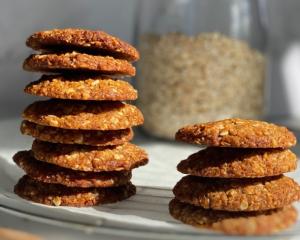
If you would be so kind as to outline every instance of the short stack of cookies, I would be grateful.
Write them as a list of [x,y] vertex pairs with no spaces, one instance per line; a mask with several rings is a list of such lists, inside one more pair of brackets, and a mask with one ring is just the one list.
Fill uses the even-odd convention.
[[33,95],[51,98],[47,100],[35,102],[26,108],[23,114],[24,120],[21,125],[21,133],[35,137],[31,150],[18,152],[13,158],[17,165],[27,173],[19,181],[15,187],[15,193],[21,197],[32,201],[48,205],[81,207],[121,201],[135,194],[136,190],[135,186],[130,182],[132,169],[144,165],[149,161],[146,152],[137,146],[129,142],[133,137],[133,126],[141,125],[144,121],[142,113],[134,106],[122,101],[137,100],[137,91],[127,82],[119,78],[119,76],[135,76],[135,69],[130,62],[138,60],[139,55],[136,49],[127,43],[104,32],[79,29],[57,29],[48,31],[38,32],[29,37],[26,43],[29,47],[42,52],[30,56],[26,59],[23,66],[25,70],[51,73],[26,86],[25,92]]
[[175,197],[169,204],[170,215],[184,223],[198,227],[204,227],[223,232],[230,235],[262,235],[271,234],[286,229],[297,221],[297,212],[291,203],[300,199],[300,186],[292,179],[282,174],[293,171],[297,168],[297,157],[289,148],[296,144],[296,137],[287,128],[261,121],[237,119],[228,119],[220,121],[191,125],[181,128],[176,134],[176,140],[206,146],[208,147],[190,156],[185,160],[181,161],[177,167],[178,171],[188,175],[182,178],[176,185],[173,190]]

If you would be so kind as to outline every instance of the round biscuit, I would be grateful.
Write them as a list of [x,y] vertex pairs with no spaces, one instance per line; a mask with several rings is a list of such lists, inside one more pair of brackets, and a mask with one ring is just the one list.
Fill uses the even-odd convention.
[[97,130],[78,130],[66,129],[36,124],[25,120],[22,121],[20,129],[22,134],[28,135],[33,137],[39,140],[55,143],[72,144],[79,144],[97,146],[102,146],[119,145],[129,141],[133,138],[134,134],[131,128],[122,129],[118,130],[109,130],[105,131]]
[[42,125],[68,129],[95,130],[117,130],[129,128],[133,126],[141,125],[144,121],[141,111],[135,106],[117,101],[111,102],[113,101],[79,101],[67,100],[52,99],[44,101],[38,101],[33,103],[26,108],[22,115],[24,119],[37,124]]
[[75,170],[99,172],[104,171],[128,171],[134,168],[145,165],[148,161],[148,157],[145,151],[136,145],[129,143],[125,143],[122,145],[101,147],[84,145],[68,144],[59,144],[46,142],[35,140],[32,145],[33,156],[38,160]]
[[244,236],[257,235],[255,236],[264,235],[268,235],[276,233],[280,231],[285,230],[297,222],[297,212],[295,208],[291,206],[286,206],[280,209],[271,210],[255,212],[233,212],[213,210],[209,210],[199,207],[183,203],[174,198],[169,205],[169,212],[174,218],[186,224],[188,224],[198,228],[207,228],[212,230],[219,231],[227,235],[240,235]]
[[132,46],[126,42],[101,30],[92,30],[73,28],[68,28],[66,29],[55,29],[37,32],[33,34],[27,39],[26,44],[27,46],[32,48],[35,50],[49,51],[66,50],[76,50],[86,52],[90,52],[96,54],[109,55],[113,56],[117,58],[122,58],[131,61],[135,61],[139,59],[139,54],[137,50]]
[[228,148],[222,148],[210,147],[190,155],[187,159],[180,162],[177,167],[178,171],[187,174],[204,177],[236,178],[254,178],[279,175],[288,172],[295,170],[297,166],[297,156],[291,151],[287,149],[262,149]]
[[276,177],[245,179],[233,179],[211,178],[206,178],[191,176],[185,176],[177,183],[173,190],[175,196],[179,201],[209,209],[231,211],[256,211],[280,208],[290,204],[295,201],[300,200],[300,187],[294,180],[288,177],[282,175]]
[[130,197],[136,193],[136,189],[134,185],[130,182],[125,185],[117,187],[105,188],[85,188],[67,187],[59,184],[55,184],[43,183],[32,179],[29,176],[25,175],[17,183],[14,188],[14,192],[19,196],[27,200],[47,205],[58,206],[65,206],[82,207],[93,206],[103,204],[113,203],[124,200]]
[[131,177],[131,171],[98,172],[91,172],[75,171],[70,169],[64,168],[58,166],[53,164],[49,164],[41,161],[36,160],[32,155],[32,151],[20,151],[13,156],[13,159],[16,164],[25,171],[25,173],[33,179],[42,182],[46,183],[59,184],[69,187],[79,187],[83,188],[98,187],[103,187],[101,188],[126,185],[130,181]]
[[26,58],[23,64],[23,69],[27,71],[48,72],[79,72],[77,71],[111,75],[116,75],[135,76],[135,68],[132,64],[125,60],[120,59],[116,59],[112,57],[108,56],[99,56],[91,55],[83,53],[75,52],[68,52],[66,53],[53,53],[33,54]]
[[251,148],[288,148],[294,146],[296,143],[296,136],[285,127],[261,121],[234,118],[232,119],[228,119],[200,124],[188,125],[178,130],[175,136],[176,140],[191,143],[210,146],[221,147]]
[[79,100],[116,101],[137,100],[137,92],[128,82],[121,80],[116,80],[103,77],[99,76],[88,76],[60,75],[43,75],[39,80],[31,83],[25,87],[24,91],[29,94],[39,96],[53,98],[66,99]]

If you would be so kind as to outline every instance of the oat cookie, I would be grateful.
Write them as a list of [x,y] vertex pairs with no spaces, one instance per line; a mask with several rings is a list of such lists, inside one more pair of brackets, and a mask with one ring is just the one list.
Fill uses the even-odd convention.
[[210,122],[202,124],[189,125],[179,129],[175,136],[176,140],[192,143],[211,146],[222,147],[252,148],[288,148],[294,146],[296,143],[296,136],[286,128],[269,123],[260,121],[239,119],[235,118],[236,119],[227,119],[214,122]]
[[102,204],[113,203],[124,200],[130,197],[136,193],[136,189],[134,185],[130,182],[123,186],[108,188],[82,188],[68,187],[58,184],[54,184],[44,183],[31,179],[29,176],[25,175],[19,181],[14,188],[14,192],[19,196],[25,199],[35,202],[48,205],[61,206],[65,206],[84,207],[97,205]]
[[37,124],[61,128],[70,129],[95,130],[116,130],[130,128],[130,127],[142,124],[144,120],[142,114],[138,108],[132,105],[116,101],[115,102],[107,101],[76,101],[68,100],[50,99],[52,100],[38,101],[33,103],[26,108],[23,114],[24,119]]
[[96,130],[75,130],[59,128],[49,126],[45,126],[37,124],[24,120],[21,125],[21,130],[22,134],[29,135],[39,140],[55,143],[74,144],[80,144],[96,146],[102,146],[119,145],[129,141],[133,138],[134,134],[132,129],[128,128],[119,130],[106,131]]
[[[0,227],[0,239],[3,240],[42,240],[44,239],[37,235],[36,235],[26,232],[10,228],[2,227]],[[27,231],[26,229],[25,231]]]
[[135,76],[135,69],[132,64],[124,60],[118,59],[108,56],[98,56],[75,52],[71,52],[69,53],[62,53],[32,54],[24,61],[23,66],[24,70],[30,71],[51,72],[58,72],[81,71],[88,71],[96,73],[118,75]]
[[137,100],[137,92],[128,82],[121,80],[116,80],[103,77],[99,76],[86,76],[54,75],[43,75],[41,79],[37,81],[33,82],[26,86],[24,91],[29,94],[46,97],[63,99],[86,100],[105,100],[114,101]]
[[92,52],[96,54],[105,54],[114,56],[118,58],[122,58],[126,59],[130,61],[135,61],[139,59],[139,53],[134,47],[118,38],[111,35],[102,31],[89,30],[72,28],[66,29],[56,29],[38,32],[34,33],[28,38],[26,42],[27,46],[32,48],[36,50],[65,50],[71,50],[69,49],[78,50]]
[[35,140],[32,146],[33,155],[36,159],[63,167],[75,170],[100,172],[101,171],[118,171],[129,170],[144,165],[148,162],[148,157],[145,151],[134,144],[128,143],[124,143],[123,145],[102,147],[84,145],[68,144],[58,144],[39,141]]
[[98,187],[109,187],[126,185],[130,181],[131,177],[131,171],[105,172],[90,172],[76,171],[65,168],[60,167],[55,165],[36,160],[32,155],[31,151],[20,151],[14,155],[13,159],[16,164],[25,171],[28,176],[35,180],[42,182],[48,183],[59,184],[64,185],[68,187],[79,187],[83,188]]
[[300,199],[300,187],[294,180],[288,177],[282,175],[280,176],[257,179],[232,179],[210,178],[204,178],[192,176],[183,177],[176,185],[173,190],[176,198],[180,201],[208,209],[232,211],[255,211],[273,209],[282,207]]
[[210,147],[190,155],[187,159],[180,162],[177,167],[178,171],[182,172],[182,173],[196,176],[209,177],[234,178],[252,178],[278,175],[295,170],[297,166],[297,156],[288,149],[283,150],[281,149],[262,149],[228,148],[222,148]]
[[291,206],[287,206],[283,208],[279,209],[254,212],[232,212],[213,210],[209,210],[199,207],[183,203],[174,198],[169,205],[170,214],[176,219],[182,221],[182,222],[199,228],[203,227],[222,232],[228,235],[266,235],[275,233],[287,229],[297,221],[297,212],[295,208]]

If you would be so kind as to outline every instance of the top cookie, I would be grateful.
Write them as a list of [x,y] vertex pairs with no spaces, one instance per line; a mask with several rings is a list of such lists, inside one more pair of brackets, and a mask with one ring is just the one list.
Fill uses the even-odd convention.
[[122,58],[131,61],[135,61],[139,59],[139,53],[134,47],[118,38],[106,33],[102,31],[98,31],[79,29],[74,29],[71,28],[67,29],[56,29],[45,31],[37,32],[30,36],[26,41],[26,45],[36,50],[64,50],[68,49],[75,50],[90,51],[96,53],[105,54],[113,56],[118,58]]
[[179,129],[175,136],[176,140],[197,144],[210,146],[221,147],[253,148],[288,148],[294,146],[296,143],[296,136],[285,127],[261,121],[239,119],[235,118],[236,119],[227,119],[214,122],[210,122],[201,124],[189,125]]

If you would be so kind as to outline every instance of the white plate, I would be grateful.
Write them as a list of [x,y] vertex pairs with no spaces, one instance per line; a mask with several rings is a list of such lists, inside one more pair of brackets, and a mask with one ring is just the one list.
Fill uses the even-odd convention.
[[[133,183],[138,186],[137,195],[125,201],[114,204],[88,208],[52,207],[34,203],[21,199],[13,193],[13,186],[23,174],[21,170],[16,167],[11,158],[14,153],[20,150],[29,149],[32,139],[28,137],[21,136],[19,132],[19,126],[20,122],[16,120],[8,120],[0,122],[0,204],[3,210],[5,209],[13,214],[19,213],[32,219],[43,219],[51,224],[59,222],[70,227],[76,227],[80,226],[85,227],[96,232],[104,232],[113,236],[128,236],[140,239],[197,239],[201,238],[210,239],[230,239],[216,233],[204,230],[197,230],[192,227],[182,224],[171,217],[168,212],[168,203],[173,197],[171,190],[174,184],[183,176],[175,170],[178,162],[199,149],[193,146],[137,137],[136,143],[146,149],[150,156],[150,162],[147,166],[136,169],[133,173]],[[300,220],[292,229],[275,236],[278,239],[298,239],[300,236]],[[299,179],[296,173],[292,176]],[[270,239],[266,237],[260,239]]]

